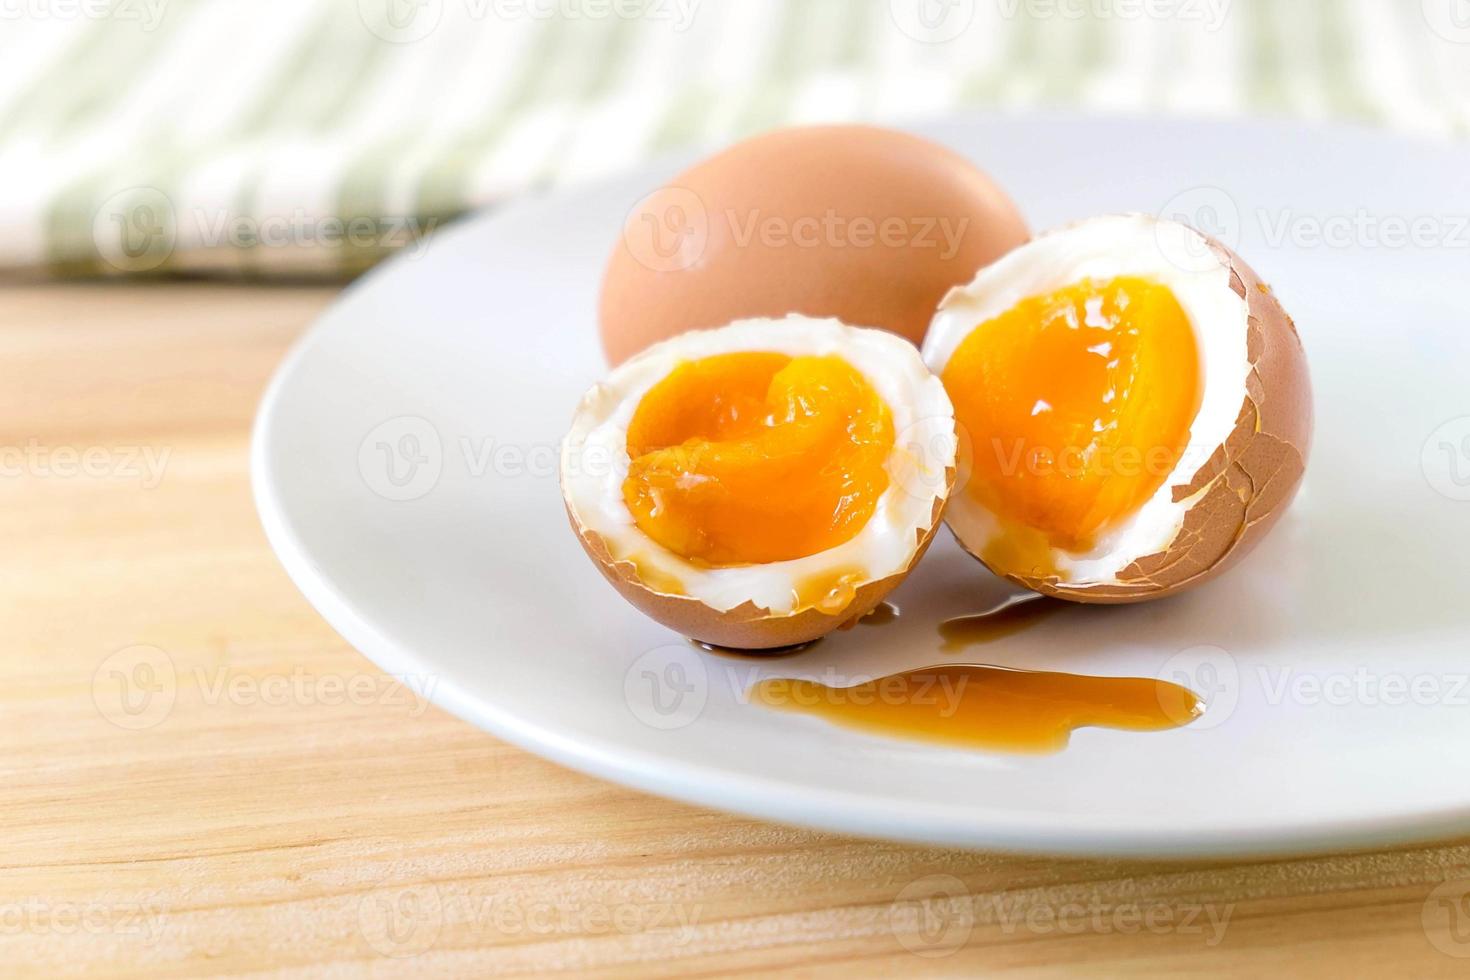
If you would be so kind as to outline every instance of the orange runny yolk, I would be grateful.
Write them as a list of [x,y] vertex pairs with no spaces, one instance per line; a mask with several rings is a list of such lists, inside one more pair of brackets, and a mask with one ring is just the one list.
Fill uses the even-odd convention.
[[966,491],[998,518],[1005,532],[984,557],[1007,570],[1042,572],[1051,547],[1080,553],[1142,506],[1173,471],[1189,441],[1190,429],[1201,402],[1200,359],[1191,322],[1168,286],[1138,277],[1119,277],[1104,282],[1085,280],[1048,294],[1026,298],[1002,314],[977,326],[958,347],[941,374],[973,453],[973,468]]
[[858,371],[838,356],[792,356],[769,352],[739,352],[682,362],[643,396],[626,432],[630,469],[621,491],[637,524],[648,537],[687,559],[716,566],[781,561],[814,554],[852,539],[867,522],[889,483],[885,465],[895,439],[888,407]]

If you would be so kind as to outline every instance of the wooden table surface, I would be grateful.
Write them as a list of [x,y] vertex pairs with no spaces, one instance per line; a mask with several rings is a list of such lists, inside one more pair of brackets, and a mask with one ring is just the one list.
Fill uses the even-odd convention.
[[245,285],[18,285],[0,288],[0,522],[3,526],[0,709],[7,741],[0,776],[0,971],[45,976],[84,971],[166,976],[259,972],[468,976],[546,971],[628,977],[740,973],[1128,973],[1459,974],[1470,971],[1470,841],[1328,858],[1207,864],[1040,859],[876,843],[771,825],[657,799],[555,767],[411,698],[342,641],[298,594],[268,549],[253,510],[246,471],[250,424],[262,388],[286,348],[332,297],[332,290]]

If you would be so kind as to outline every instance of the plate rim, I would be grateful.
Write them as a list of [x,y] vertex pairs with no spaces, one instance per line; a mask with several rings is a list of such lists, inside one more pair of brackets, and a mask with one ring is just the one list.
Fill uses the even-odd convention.
[[[1125,827],[1044,811],[986,807],[957,808],[812,787],[690,763],[636,749],[606,750],[527,720],[468,692],[441,665],[430,670],[410,646],[391,639],[328,578],[295,532],[269,463],[270,432],[278,417],[280,402],[309,352],[322,343],[338,312],[359,291],[389,275],[411,258],[400,253],[348,284],[294,341],[272,375],[259,402],[250,437],[249,466],[252,497],[267,541],[293,583],[327,624],[383,671],[400,680],[432,673],[436,682],[425,698],[451,714],[511,744],[573,770],[668,799],[793,826],[869,839],[1034,855],[1180,859],[1281,857],[1411,845],[1470,831],[1470,803],[1430,809],[1393,807],[1342,819],[1290,818],[1252,825],[1147,825],[1132,819]],[[1184,128],[1207,126],[1259,131],[1283,126],[1284,120],[1130,116],[1095,113],[969,113],[933,118],[895,127],[918,132],[1023,123],[1128,122]],[[435,236],[441,248],[548,201],[601,193],[610,186],[643,176],[653,181],[671,165],[667,159],[648,161],[625,173],[469,214]],[[1328,123],[1293,127],[1444,148],[1464,143],[1362,126]]]

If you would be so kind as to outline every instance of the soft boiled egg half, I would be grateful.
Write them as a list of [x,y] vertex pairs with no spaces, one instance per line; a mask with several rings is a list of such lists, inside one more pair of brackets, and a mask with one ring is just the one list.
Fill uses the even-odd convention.
[[695,640],[732,648],[767,649],[808,642],[869,613],[919,560],[937,527],[955,477],[956,428],[950,398],[910,342],[889,333],[794,315],[778,319],[753,319],[677,335],[625,361],[582,399],[563,449],[560,480],[571,523],[588,555],[623,596],[649,616]]
[[1257,543],[1290,503],[1304,471],[1312,427],[1311,392],[1304,355],[1295,327],[1268,287],[1228,248],[1185,225],[1141,215],[1098,217],[1039,236],[992,264],[944,298],[924,341],[924,360],[941,379],[954,403],[963,462],[945,518],[961,545],[997,573],[1032,590],[1083,602],[1129,602],[1169,595],[1202,582],[1229,567]]

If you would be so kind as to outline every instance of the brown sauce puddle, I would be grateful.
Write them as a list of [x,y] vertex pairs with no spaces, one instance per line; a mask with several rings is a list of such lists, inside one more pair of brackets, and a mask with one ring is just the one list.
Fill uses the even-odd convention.
[[1047,597],[1015,599],[982,613],[949,619],[940,624],[939,629],[945,652],[956,652],[969,646],[983,644],[1016,634],[1058,613],[1072,604]]
[[[1168,730],[1188,724],[1203,712],[1203,699],[1186,687],[1152,678],[1091,676],[1059,672],[1023,670],[981,664],[942,664],[896,673],[847,687],[794,678],[765,679],[751,688],[751,700],[769,707],[814,715],[836,724],[886,736],[964,747],[1033,754],[1056,753],[1067,746],[1072,732],[1081,727],[1102,727],[1139,732]],[[1013,601],[984,613],[947,620],[938,627],[946,653],[1012,636],[1069,606],[1058,600],[1038,598]]]
[[782,678],[762,680],[751,689],[752,700],[769,707],[808,713],[837,724],[879,734],[966,747],[1025,753],[1051,753],[1065,748],[1075,728],[1094,726],[1143,732],[1172,729],[1193,721],[1203,710],[1202,698],[1180,685],[1149,678],[1091,676],[970,664],[947,664],[908,670],[849,687],[829,686],[818,681]]

